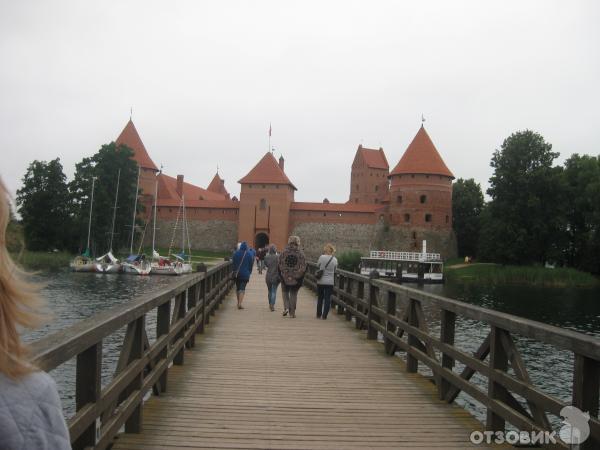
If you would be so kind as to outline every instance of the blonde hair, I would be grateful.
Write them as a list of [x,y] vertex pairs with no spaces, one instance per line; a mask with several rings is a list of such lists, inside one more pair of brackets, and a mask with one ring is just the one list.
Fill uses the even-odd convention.
[[325,252],[331,255],[333,255],[336,251],[335,247],[330,243],[326,243],[328,244],[325,244],[324,249]]
[[288,244],[295,244],[299,246],[300,246],[300,239],[298,236],[292,235],[293,236],[289,236],[288,240]]
[[27,347],[21,342],[17,326],[31,328],[40,324],[42,317],[34,311],[40,306],[37,287],[25,281],[24,272],[17,267],[12,260],[6,247],[6,231],[9,220],[9,211],[8,192],[0,178],[0,372],[12,378],[18,378],[37,369],[26,360]]

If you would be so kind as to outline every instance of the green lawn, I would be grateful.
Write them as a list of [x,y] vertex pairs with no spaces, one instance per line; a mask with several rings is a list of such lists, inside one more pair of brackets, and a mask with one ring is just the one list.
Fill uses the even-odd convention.
[[459,263],[457,267],[445,265],[444,276],[448,282],[482,282],[494,284],[517,284],[553,287],[592,287],[600,284],[600,280],[589,273],[582,272],[569,268],[560,268],[550,269],[539,266],[506,266],[490,263],[475,263],[464,266]]

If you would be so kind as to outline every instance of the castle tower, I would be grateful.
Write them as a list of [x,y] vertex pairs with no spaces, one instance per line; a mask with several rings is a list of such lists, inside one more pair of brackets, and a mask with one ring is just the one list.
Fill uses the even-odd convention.
[[290,207],[294,199],[295,187],[283,171],[283,158],[278,162],[271,152],[267,152],[251,171],[244,177],[238,181],[241,185],[239,208],[238,242],[245,241],[250,245],[256,248],[261,247],[269,243],[275,244],[279,250],[283,249],[287,243],[289,228]]
[[214,193],[223,195],[226,199],[230,199],[230,195],[225,187],[225,180],[221,178],[217,172],[208,186],[206,190]]
[[432,229],[449,231],[452,227],[452,181],[454,177],[444,162],[423,126],[419,130],[400,160],[390,174],[390,202],[389,206],[390,222],[394,225],[401,225],[416,229]]
[[378,203],[382,203],[388,192],[388,183],[389,165],[382,147],[377,150],[365,148],[359,145],[351,169],[350,203],[365,203],[369,204]]
[[115,142],[117,146],[124,145],[132,149],[134,153],[133,158],[137,163],[140,168],[139,188],[140,190],[140,202],[145,205],[147,212],[152,207],[156,180],[156,176],[158,169],[150,157],[131,119],[130,119],[121,133],[118,137]]

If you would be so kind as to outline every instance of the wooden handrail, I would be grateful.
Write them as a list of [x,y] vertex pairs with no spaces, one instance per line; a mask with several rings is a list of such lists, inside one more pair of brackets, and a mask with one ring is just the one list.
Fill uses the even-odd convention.
[[[591,336],[458,301],[380,279],[375,279],[339,269],[336,274],[332,303],[336,306],[338,314],[345,314],[347,320],[354,318],[356,328],[366,330],[368,339],[377,339],[379,334],[383,337],[386,354],[393,355],[398,351],[406,352],[406,371],[417,373],[419,362],[431,369],[440,400],[452,403],[461,391],[483,404],[487,410],[486,429],[496,431],[505,431],[505,421],[521,430],[534,432],[552,431],[547,413],[559,416],[561,410],[567,403],[547,393],[532,383],[521,355],[514,341],[516,335],[553,346],[558,350],[566,350],[574,355],[574,377],[572,385],[572,405],[589,414],[590,438],[579,448],[588,449],[600,447],[599,395],[600,389],[600,340]],[[473,355],[469,354],[454,346],[457,317],[478,321],[490,326],[490,332]],[[423,307],[436,309],[440,315],[440,335],[434,335],[429,329]],[[306,286],[316,290],[315,265],[310,262],[305,279]],[[477,372],[488,380],[487,390],[472,382],[471,378]],[[460,373],[455,370],[456,361],[465,367]],[[557,448],[569,448],[558,439]],[[525,399],[525,403],[519,402],[515,395]]]
[[[233,284],[231,273],[231,262],[223,262],[203,272],[184,276],[176,286],[165,288],[153,294],[111,308],[30,344],[30,349],[33,363],[41,369],[49,371],[76,357],[76,413],[67,420],[73,448],[77,450],[86,448],[103,449],[109,446],[120,429],[124,424],[126,432],[140,432],[142,425],[143,398],[151,388],[156,396],[167,390],[168,366],[184,364],[184,349],[194,347],[196,334],[201,333]],[[117,332],[126,326],[127,328],[114,376],[107,386],[101,389],[102,343],[104,339]],[[150,345],[145,324],[146,315],[153,310],[157,311],[156,340]],[[175,304],[171,315],[171,307],[174,299]]]

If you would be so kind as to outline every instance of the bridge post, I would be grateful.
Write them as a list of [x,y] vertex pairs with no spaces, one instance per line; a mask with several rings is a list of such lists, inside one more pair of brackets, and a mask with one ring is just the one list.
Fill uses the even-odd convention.
[[378,336],[378,332],[376,328],[372,326],[372,322],[377,320],[377,316],[372,312],[373,305],[378,305],[377,293],[378,289],[377,287],[371,284],[371,281],[369,281],[369,294],[368,301],[367,324],[367,339],[372,340],[376,340]]
[[[176,296],[175,308],[173,312],[172,325],[176,324],[180,320],[184,318],[186,313],[186,291],[184,291]],[[185,346],[184,344],[174,357],[173,362],[174,365],[184,365],[184,350]],[[175,341],[183,337],[185,333],[185,326],[175,335]]]
[[[388,291],[387,296],[386,313],[391,316],[396,316],[396,293],[392,291]],[[388,337],[384,337],[384,343],[386,354],[392,356],[395,352],[395,345]],[[391,334],[396,334],[396,326],[391,323],[387,318],[386,320],[386,330]]]
[[342,276],[338,275],[337,278],[337,292],[336,296],[337,302],[337,314],[340,315],[344,313],[344,308],[342,304],[343,301],[345,301],[343,297],[345,278]]
[[[416,300],[409,298],[408,305],[408,324],[414,327],[419,327],[418,318],[416,308]],[[407,372],[412,373],[416,373],[418,370],[418,359],[412,355],[411,355],[410,351],[406,351],[406,366]],[[409,348],[418,348],[419,341],[416,336],[412,335],[409,331],[407,341]]]
[[[506,372],[508,367],[508,356],[502,342],[502,333],[506,332],[502,329],[492,325],[490,333],[490,355],[489,366],[491,371],[498,370]],[[488,397],[491,399],[496,399],[506,403],[508,402],[506,389],[501,385],[494,381],[492,377],[488,378]],[[488,408],[487,410],[486,429],[490,431],[505,431],[505,420]]]
[[[156,326],[157,340],[163,336],[169,334],[170,328],[170,320],[171,300],[168,300],[157,308],[157,324]],[[161,392],[166,392],[167,388],[168,374],[168,370],[164,370],[160,376],[159,381]],[[168,344],[158,353],[158,360],[162,360],[167,358],[168,350]]]
[[[600,368],[600,362],[595,360],[575,353],[574,370],[572,404],[583,412],[588,412],[590,416],[597,418],[599,413]],[[578,447],[582,450],[586,450],[598,447],[599,442],[594,437],[590,435],[589,439]]]
[[[89,403],[95,403],[100,399],[101,389],[102,344],[102,340],[83,352],[77,355],[76,368],[76,411],[80,410]],[[83,432],[73,445],[73,449],[77,450],[96,445],[98,436],[98,429],[97,431],[98,420],[96,420]]]
[[[133,339],[130,354],[130,360],[141,359],[144,351],[144,341],[143,339],[145,327],[145,314],[135,320],[135,330],[133,334]],[[130,416],[125,423],[125,433],[140,433],[142,428],[142,424],[143,402],[140,402],[135,408]],[[128,393],[142,388],[144,374],[142,370],[133,380],[129,386]]]
[[[347,295],[345,298],[346,307],[345,310],[345,317],[346,321],[351,321],[352,317],[352,314],[348,308],[349,303],[352,301],[350,299]],[[346,280],[345,287],[345,292],[351,295],[353,291],[352,287],[355,282],[353,279],[349,278]]]
[[[188,289],[187,310],[189,311],[195,308],[197,304],[197,300],[198,284],[196,284],[189,287]],[[195,332],[190,337],[190,338],[186,344],[186,348],[191,348],[195,346]],[[190,326],[195,326],[197,319],[198,314],[195,312],[193,324]]]
[[201,301],[200,313],[201,319],[196,332],[199,333],[204,333],[205,318],[206,296],[206,276],[200,281],[199,288],[199,301]]
[[[442,309],[441,314],[440,341],[445,344],[452,346],[454,346],[456,313]],[[444,400],[452,387],[452,385],[441,375],[438,387],[439,400]],[[452,370],[454,366],[454,359],[450,356],[442,352],[442,367],[447,369]]]
[[[359,312],[364,313],[366,312],[364,307],[359,304],[359,300],[367,300],[368,303],[368,298],[365,294],[365,281],[359,281],[352,284],[356,285],[353,293],[355,298],[353,305],[355,309]],[[355,319],[355,328],[361,330],[365,328],[365,324],[363,319],[362,319],[357,316]]]

